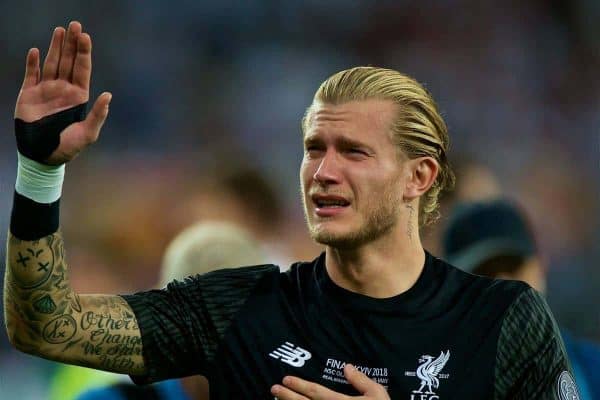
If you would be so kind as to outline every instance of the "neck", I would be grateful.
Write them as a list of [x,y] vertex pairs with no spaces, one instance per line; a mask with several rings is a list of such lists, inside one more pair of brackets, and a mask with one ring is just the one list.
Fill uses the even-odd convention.
[[409,239],[405,230],[396,229],[383,237],[353,249],[341,249],[328,246],[326,250],[326,271],[334,283],[345,289],[374,298],[387,298],[403,293],[413,286],[423,270],[425,259],[425,253],[422,247],[418,234],[414,232]]

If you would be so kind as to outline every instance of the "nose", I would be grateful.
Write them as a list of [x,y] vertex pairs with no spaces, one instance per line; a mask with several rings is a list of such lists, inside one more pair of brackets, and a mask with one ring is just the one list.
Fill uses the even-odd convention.
[[313,176],[314,180],[322,185],[328,185],[333,184],[340,183],[341,179],[340,168],[336,155],[333,151],[327,151],[322,158],[318,168]]

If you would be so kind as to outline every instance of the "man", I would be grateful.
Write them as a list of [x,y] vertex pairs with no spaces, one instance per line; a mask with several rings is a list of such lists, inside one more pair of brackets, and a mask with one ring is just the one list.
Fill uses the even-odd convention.
[[138,384],[195,374],[208,376],[211,398],[347,399],[352,394],[366,399],[539,398],[577,398],[563,344],[543,299],[522,282],[495,282],[462,272],[425,252],[420,243],[419,226],[435,220],[438,194],[454,180],[446,158],[448,139],[447,129],[430,95],[414,80],[396,71],[362,66],[334,74],[321,85],[303,120],[304,156],[300,171],[302,197],[310,235],[326,249],[314,262],[297,262],[284,274],[273,264],[215,271],[160,290],[123,296],[79,295],[70,289],[58,223],[58,210],[64,165],[96,139],[107,115],[110,94],[102,93],[86,118],[80,106],[88,100],[91,59],[91,39],[75,21],[67,30],[56,29],[40,76],[38,49],[28,52],[25,77],[15,111],[19,166],[8,246],[5,317],[11,343],[20,350],[51,359],[129,374]]
[[[444,252],[448,261],[468,272],[495,278],[520,280],[525,282],[541,293],[545,293],[546,285],[546,269],[539,254],[531,227],[520,208],[512,202],[502,199],[461,203],[453,209],[443,238]],[[570,361],[573,368],[582,399],[600,399],[600,390],[596,383],[600,381],[600,349],[594,344],[577,339],[563,331],[563,338]]]
[[[248,232],[230,223],[218,222],[199,222],[187,228],[176,236],[168,246],[164,256],[161,271],[160,287],[164,287],[173,280],[209,272],[219,268],[236,266],[243,263],[260,264],[265,262],[265,257],[258,242],[253,239]],[[165,380],[154,385],[140,386],[124,383],[120,383],[93,389],[83,393],[76,399],[80,400],[132,400],[136,399],[177,400],[207,400],[209,396],[209,386],[206,378],[199,376],[192,376],[176,380]]]

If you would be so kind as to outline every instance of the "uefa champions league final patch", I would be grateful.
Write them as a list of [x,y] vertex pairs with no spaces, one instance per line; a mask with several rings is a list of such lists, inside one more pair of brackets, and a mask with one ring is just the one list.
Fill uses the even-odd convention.
[[558,377],[557,386],[558,398],[561,400],[581,400],[576,384],[571,374],[567,371],[563,371]]

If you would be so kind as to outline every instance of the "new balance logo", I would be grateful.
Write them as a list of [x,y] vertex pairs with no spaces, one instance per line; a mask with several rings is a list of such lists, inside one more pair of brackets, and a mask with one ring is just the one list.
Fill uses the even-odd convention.
[[311,358],[311,353],[304,349],[289,342],[285,342],[285,343],[269,354],[269,356],[273,358],[278,359],[283,362],[295,367],[301,367],[306,363],[304,362]]

